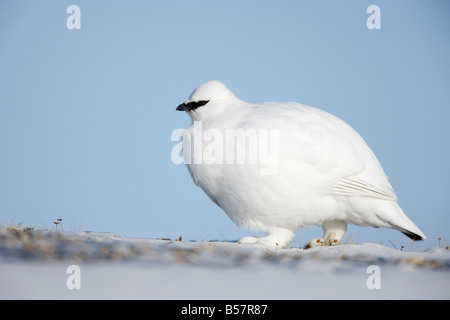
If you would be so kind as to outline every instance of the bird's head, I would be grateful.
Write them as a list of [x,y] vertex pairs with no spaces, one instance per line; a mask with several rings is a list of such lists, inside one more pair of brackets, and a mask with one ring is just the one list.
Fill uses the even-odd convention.
[[176,108],[177,111],[186,111],[193,120],[204,120],[209,117],[214,116],[222,112],[226,107],[231,105],[238,100],[234,94],[220,81],[210,81],[198,86],[191,94],[188,99]]

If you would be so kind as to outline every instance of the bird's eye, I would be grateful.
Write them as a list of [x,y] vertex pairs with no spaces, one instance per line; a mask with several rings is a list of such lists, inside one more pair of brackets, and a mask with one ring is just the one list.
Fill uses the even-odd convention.
[[198,108],[199,107],[206,105],[209,101],[210,100],[201,100],[199,101],[193,101],[186,104],[186,108],[192,110],[194,110]]

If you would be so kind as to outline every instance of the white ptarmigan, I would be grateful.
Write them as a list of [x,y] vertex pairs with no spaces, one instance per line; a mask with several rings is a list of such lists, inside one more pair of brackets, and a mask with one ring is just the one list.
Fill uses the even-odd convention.
[[323,237],[311,240],[306,247],[339,244],[346,231],[347,223],[363,226],[382,227],[397,229],[415,241],[427,238],[404,213],[397,203],[397,198],[387,177],[374,154],[357,132],[342,120],[322,110],[292,102],[247,103],[237,98],[221,81],[211,81],[198,86],[186,101],[175,109],[187,112],[193,122],[183,135],[183,151],[187,167],[195,183],[237,224],[249,228],[269,232],[265,237],[243,237],[240,242],[261,244],[269,249],[286,247],[300,228],[321,224],[324,231]]

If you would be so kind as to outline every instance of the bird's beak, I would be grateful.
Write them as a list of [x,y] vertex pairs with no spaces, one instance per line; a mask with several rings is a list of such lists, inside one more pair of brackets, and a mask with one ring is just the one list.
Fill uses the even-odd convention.
[[176,111],[188,111],[188,108],[186,108],[186,104],[184,103],[180,104],[176,109]]

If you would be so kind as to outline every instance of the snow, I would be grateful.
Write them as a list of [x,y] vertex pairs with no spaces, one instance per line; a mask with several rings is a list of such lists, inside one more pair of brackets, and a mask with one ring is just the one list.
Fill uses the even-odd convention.
[[[176,240],[129,238],[116,234],[92,232],[66,232],[45,230],[25,232],[0,229],[0,299],[205,299],[209,300],[310,299],[450,299],[450,250],[443,248],[432,248],[422,252],[402,251],[377,244],[350,244],[331,247],[319,247],[306,250],[298,248],[281,249],[271,252],[256,244],[243,244],[219,241],[199,242]],[[68,280],[75,273],[67,272],[70,265],[79,266],[79,289],[69,289]],[[379,266],[379,288],[369,289],[368,284],[375,275],[367,268],[372,265]]]

